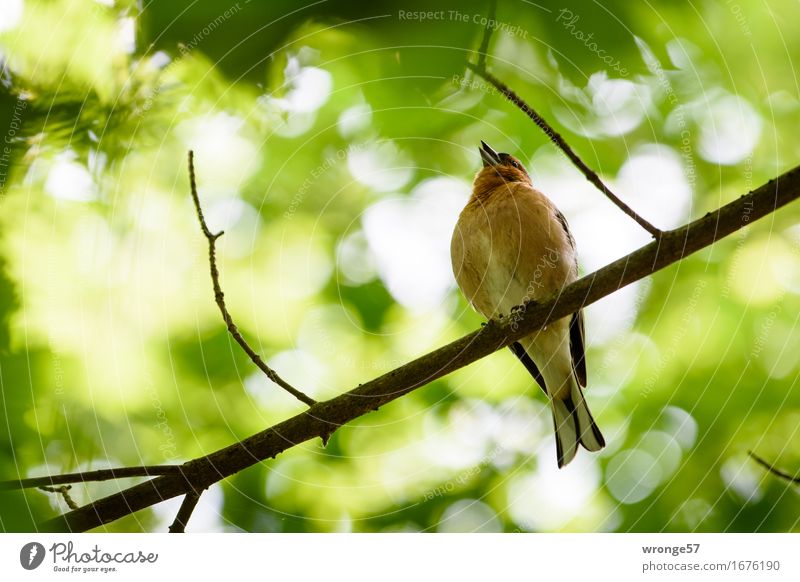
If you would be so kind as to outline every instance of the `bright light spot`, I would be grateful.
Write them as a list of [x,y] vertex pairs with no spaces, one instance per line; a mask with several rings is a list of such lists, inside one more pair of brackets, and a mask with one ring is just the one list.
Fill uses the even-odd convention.
[[650,144],[638,147],[623,165],[617,177],[618,188],[616,192],[627,202],[635,207],[639,214],[651,218],[662,228],[674,228],[680,226],[686,219],[691,203],[692,189],[685,176],[680,156],[670,147]]
[[162,69],[168,65],[172,60],[169,54],[164,51],[157,51],[150,57],[149,62],[150,66],[157,69]]
[[319,292],[329,279],[333,269],[327,250],[316,240],[308,239],[304,240],[286,237],[276,252],[277,265],[272,262],[263,268],[268,268],[279,286],[278,292],[284,297],[297,299],[311,296]]
[[357,181],[377,191],[384,192],[400,189],[410,181],[414,173],[413,160],[391,141],[383,141],[363,148],[351,150],[348,155],[348,168],[350,172]]
[[496,514],[488,505],[474,499],[462,499],[447,507],[437,527],[437,531],[441,533],[469,533],[473,532],[484,533],[497,533],[502,532],[502,525]]
[[513,476],[509,482],[507,495],[510,515],[515,522],[524,528],[537,531],[554,531],[563,528],[572,520],[577,517],[590,505],[600,483],[600,471],[594,458],[585,454],[580,454],[568,465],[563,469],[558,469],[553,447],[545,447],[537,456],[537,469],[530,473],[519,473]]
[[293,56],[289,58],[285,70],[285,81],[289,89],[284,97],[274,100],[284,111],[299,113],[311,113],[316,111],[327,101],[330,96],[333,84],[331,74],[327,71],[312,66],[301,67],[299,59]]
[[734,492],[743,502],[748,504],[759,502],[764,495],[760,487],[760,481],[763,476],[763,471],[755,465],[747,455],[742,454],[729,458],[723,465],[720,470],[720,474],[726,487]]
[[438,466],[456,470],[471,467],[476,467],[492,460],[484,454],[489,443],[493,413],[490,405],[477,401],[466,401],[455,404],[449,411],[444,423],[433,410],[426,416],[424,422],[427,444],[425,448],[425,455]]
[[728,165],[739,163],[751,155],[759,139],[762,129],[762,120],[754,108],[742,97],[731,95],[725,95],[711,102],[700,123],[699,152],[702,157],[710,162]]
[[260,225],[260,218],[258,212],[248,203],[238,198],[215,199],[205,210],[205,214],[209,228],[212,232],[225,231],[225,236],[218,244],[219,249],[228,256],[240,258],[249,255],[252,251],[253,247]]
[[676,68],[691,71],[696,75],[697,73],[697,63],[702,60],[702,52],[698,47],[685,38],[675,38],[668,41],[666,45],[668,55],[672,63]]
[[459,214],[469,195],[469,183],[451,178],[433,178],[420,184],[409,197],[385,199],[369,207],[362,218],[363,227],[369,247],[376,258],[378,271],[388,290],[397,301],[409,309],[422,311],[434,308],[441,303],[453,285],[453,278],[450,257],[450,238]]
[[705,500],[698,498],[693,498],[682,504],[678,512],[678,517],[687,525],[689,530],[694,530],[714,513],[713,507]]
[[682,455],[682,451],[676,439],[672,436],[664,432],[652,430],[648,432],[641,437],[637,446],[637,450],[644,451],[650,454],[655,460],[659,467],[661,474],[661,479],[659,483],[666,481],[679,467]]
[[[606,137],[623,135],[631,131],[641,124],[652,102],[652,90],[648,85],[623,79],[609,79],[605,71],[592,74],[584,91],[574,87],[565,94],[571,93],[578,106],[568,109],[555,109],[556,115],[560,122],[575,132],[588,137]],[[585,106],[585,114],[575,112],[580,110],[580,104]]]
[[[221,486],[213,486],[203,492],[192,514],[191,519],[186,526],[186,532],[207,533],[217,533],[225,531],[222,514],[223,498]],[[165,532],[173,522],[184,497],[176,497],[153,506],[154,515],[158,521],[154,529]]]
[[662,472],[655,458],[650,454],[644,451],[635,449],[629,449],[619,453],[610,460],[606,468],[606,486],[613,497],[622,503],[632,504],[642,500],[649,496],[662,479]]
[[[290,350],[277,353],[269,360],[268,364],[272,369],[279,370],[282,377],[290,384],[294,386],[302,386],[305,393],[312,397],[319,396],[328,383],[332,381],[326,367],[312,355],[302,350]],[[272,384],[272,390],[283,390]]]
[[55,198],[83,202],[87,202],[96,199],[97,195],[96,187],[92,178],[85,166],[75,160],[76,156],[73,152],[68,152],[57,157],[49,172],[45,185],[45,190]]
[[651,285],[649,280],[642,280],[621,289],[589,306],[584,310],[587,332],[586,345],[598,346],[606,344],[621,334],[632,329],[641,304],[648,294]]
[[341,241],[337,248],[336,260],[337,266],[342,274],[346,284],[356,286],[371,282],[377,275],[376,259],[370,249],[363,231],[358,231],[349,235]]
[[526,456],[532,453],[543,440],[549,436],[552,429],[550,411],[545,409],[544,405],[529,398],[512,398],[504,400],[495,411],[496,421],[492,428],[491,434],[495,445],[491,460],[492,464],[499,468],[507,467],[513,460],[513,453],[518,453]]
[[361,132],[370,127],[372,119],[372,110],[369,104],[358,104],[347,109],[340,114],[338,121],[338,126],[339,134],[345,138],[349,138]]
[[24,10],[24,4],[23,0],[0,0],[0,15],[3,15],[0,19],[0,32],[10,30],[16,27],[20,21]]
[[734,296],[745,304],[752,305],[767,306],[780,299],[784,293],[784,281],[787,277],[787,273],[799,273],[795,276],[800,279],[800,267],[793,251],[781,238],[774,236],[763,236],[753,240],[749,240],[738,248],[728,263],[728,277]]
[[756,338],[753,343],[755,349],[760,348],[758,363],[771,378],[779,379],[786,378],[795,371],[800,363],[800,336],[796,332],[796,327],[784,322],[780,319],[771,315],[767,315],[758,322],[755,329]]
[[136,23],[135,19],[131,17],[122,18],[118,21],[116,42],[119,48],[123,53],[131,54],[135,52],[136,48]]
[[178,124],[177,131],[187,147],[195,151],[195,165],[202,169],[202,180],[203,188],[215,187],[229,191],[244,181],[258,169],[258,151],[256,145],[244,135],[245,122],[238,117],[222,112],[194,118]]
[[689,450],[694,444],[696,440],[698,429],[698,425],[695,419],[686,411],[678,407],[673,406],[669,406],[664,409],[661,418],[664,424],[664,430],[675,438],[683,450]]
[[295,138],[305,133],[313,127],[316,117],[316,113],[294,112],[289,112],[288,115],[274,119],[274,134],[286,138]]

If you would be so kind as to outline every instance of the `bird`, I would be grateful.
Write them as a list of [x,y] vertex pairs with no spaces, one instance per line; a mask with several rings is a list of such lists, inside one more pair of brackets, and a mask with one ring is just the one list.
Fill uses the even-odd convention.
[[[480,154],[483,165],[475,177],[471,196],[459,216],[451,240],[451,262],[457,284],[473,308],[490,320],[514,314],[524,305],[544,298],[576,280],[578,276],[576,244],[565,217],[548,197],[533,187],[531,178],[519,160],[508,153],[498,153],[481,140]],[[548,397],[553,417],[558,468],[562,468],[572,461],[580,445],[588,451],[600,451],[606,443],[589,409],[581,388],[586,387],[585,334],[582,310],[551,323],[544,328],[508,346]]]

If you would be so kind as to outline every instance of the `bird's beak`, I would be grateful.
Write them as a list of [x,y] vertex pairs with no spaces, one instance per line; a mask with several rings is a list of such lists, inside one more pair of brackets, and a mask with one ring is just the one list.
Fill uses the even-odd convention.
[[481,148],[479,149],[481,157],[482,158],[484,167],[494,166],[500,164],[500,159],[498,153],[494,150],[487,144],[483,141],[481,141]]

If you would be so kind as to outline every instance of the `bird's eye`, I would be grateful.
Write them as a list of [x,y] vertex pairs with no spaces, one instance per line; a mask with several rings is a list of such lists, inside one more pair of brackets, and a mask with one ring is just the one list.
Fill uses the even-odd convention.
[[520,169],[520,166],[518,162],[513,160],[512,159],[511,164],[514,168]]

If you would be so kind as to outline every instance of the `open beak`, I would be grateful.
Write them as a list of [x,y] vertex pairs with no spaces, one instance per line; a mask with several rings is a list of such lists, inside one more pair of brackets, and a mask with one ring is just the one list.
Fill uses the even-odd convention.
[[487,144],[483,141],[481,141],[481,148],[479,149],[481,157],[482,158],[484,167],[494,166],[500,164],[500,159],[498,153],[494,150]]

